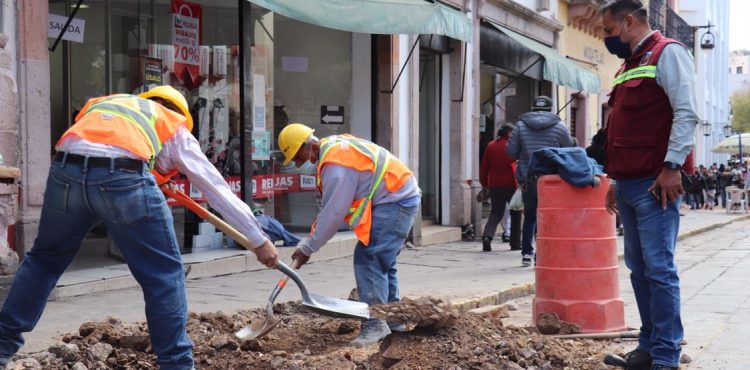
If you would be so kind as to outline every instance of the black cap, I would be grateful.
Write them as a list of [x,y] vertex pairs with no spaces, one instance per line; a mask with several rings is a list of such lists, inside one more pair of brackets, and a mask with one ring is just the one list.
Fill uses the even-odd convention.
[[532,106],[532,110],[535,111],[551,111],[552,109],[552,101],[550,97],[542,95],[534,99]]

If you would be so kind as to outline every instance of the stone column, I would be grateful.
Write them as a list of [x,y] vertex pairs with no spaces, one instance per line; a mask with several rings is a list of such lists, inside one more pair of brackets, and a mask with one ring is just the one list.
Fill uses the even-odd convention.
[[0,302],[4,300],[15,273],[17,271],[19,260],[17,253],[10,248],[8,241],[8,227],[16,223],[17,215],[17,205],[18,201],[17,196],[18,191],[17,180],[20,176],[20,172],[17,168],[4,166],[0,165]]

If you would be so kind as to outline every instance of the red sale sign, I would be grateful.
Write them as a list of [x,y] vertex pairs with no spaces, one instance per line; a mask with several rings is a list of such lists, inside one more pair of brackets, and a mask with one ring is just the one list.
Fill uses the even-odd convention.
[[181,82],[184,82],[186,73],[188,78],[193,84],[197,84],[200,70],[200,54],[201,32],[202,5],[198,4],[192,3],[181,0],[172,0],[171,5],[173,18],[172,37],[174,48],[174,60],[173,71]]
[[[252,195],[254,199],[265,198],[269,198],[276,194],[306,191],[315,191],[316,176],[312,176],[295,174],[277,174],[275,175],[257,175],[252,178],[250,186],[252,187]],[[174,181],[178,189],[189,196],[197,202],[205,202],[207,201],[202,193],[186,179],[176,179]],[[238,175],[225,178],[232,192],[239,197],[241,189],[241,179]],[[173,206],[178,205],[174,199],[168,198],[168,205]]]

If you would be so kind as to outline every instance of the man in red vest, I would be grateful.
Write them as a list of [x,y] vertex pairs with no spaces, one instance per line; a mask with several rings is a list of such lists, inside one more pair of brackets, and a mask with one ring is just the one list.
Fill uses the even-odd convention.
[[642,323],[638,347],[627,356],[628,369],[657,370],[678,369],[683,335],[683,329],[680,317],[680,295],[679,278],[674,256],[680,218],[679,206],[684,190],[681,183],[681,167],[693,147],[694,131],[697,123],[694,67],[691,55],[684,45],[650,29],[647,12],[640,0],[616,0],[602,7],[602,19],[605,45],[610,52],[625,60],[616,75],[609,102],[612,109],[608,124],[606,173],[617,181],[610,187],[606,200],[606,206],[612,213],[619,212],[625,232],[625,263],[631,271],[631,280]]

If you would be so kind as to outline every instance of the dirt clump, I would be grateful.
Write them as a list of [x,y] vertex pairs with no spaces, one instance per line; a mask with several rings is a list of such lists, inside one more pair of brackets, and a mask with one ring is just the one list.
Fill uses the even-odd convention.
[[580,333],[580,328],[578,325],[568,322],[560,320],[557,314],[552,312],[550,313],[539,313],[536,326],[540,333],[548,335],[559,335],[576,334]]
[[[360,321],[328,318],[312,313],[299,303],[284,303],[275,305],[275,315],[282,320],[273,332],[259,340],[238,340],[233,333],[254,321],[264,319],[265,311],[261,309],[230,314],[220,313],[189,313],[188,332],[194,343],[194,356],[196,369],[293,369],[297,370],[330,369],[360,369],[364,370],[405,369],[487,370],[492,369],[581,369],[598,370],[604,354],[609,351],[608,342],[595,342],[588,340],[560,340],[540,335],[535,328],[505,327],[497,314],[460,314],[446,303],[433,299],[405,299],[402,304],[374,308],[374,312],[387,318],[407,321],[413,330],[392,334],[378,346],[355,348],[349,345],[359,332]],[[62,342],[46,351],[16,356],[10,369],[132,369],[136,370],[157,369],[156,358],[151,347],[145,323],[124,323],[112,318],[103,321],[83,323],[78,331],[64,336]]]

